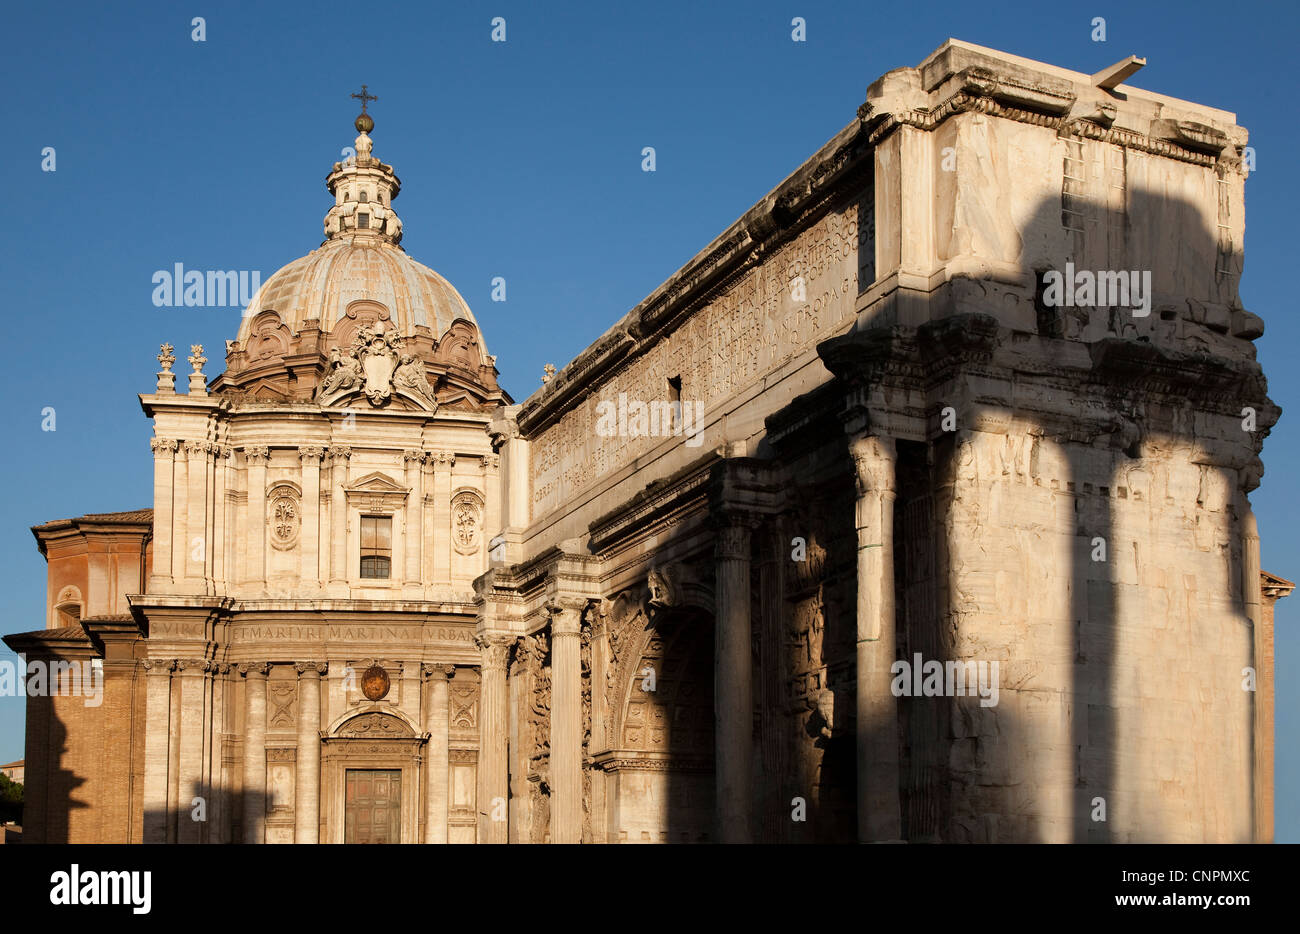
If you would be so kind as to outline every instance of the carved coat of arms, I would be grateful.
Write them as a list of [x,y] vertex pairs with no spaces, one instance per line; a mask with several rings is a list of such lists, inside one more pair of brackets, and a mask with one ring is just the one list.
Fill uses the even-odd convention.
[[412,397],[436,411],[437,401],[421,361],[412,355],[402,353],[402,339],[396,332],[383,330],[382,324],[361,326],[348,351],[343,352],[336,346],[330,353],[330,372],[319,386],[315,397],[317,401],[333,400],[356,391],[361,391],[374,406],[381,406],[397,391]]

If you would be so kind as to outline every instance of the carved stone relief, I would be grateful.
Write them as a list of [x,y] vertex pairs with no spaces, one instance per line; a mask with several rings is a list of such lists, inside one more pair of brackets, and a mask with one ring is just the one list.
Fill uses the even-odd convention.
[[478,553],[482,538],[483,510],[481,497],[471,491],[464,491],[454,497],[452,503],[452,538],[455,549],[463,556]]
[[268,497],[268,524],[270,528],[272,546],[280,550],[289,550],[295,547],[299,541],[301,528],[301,512],[300,497],[293,487],[281,484],[273,488]]

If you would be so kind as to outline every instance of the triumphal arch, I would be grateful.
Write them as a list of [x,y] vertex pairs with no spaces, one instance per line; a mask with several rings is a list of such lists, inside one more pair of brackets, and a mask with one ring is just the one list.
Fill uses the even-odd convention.
[[1260,483],[1262,442],[1279,415],[1254,354],[1264,323],[1241,303],[1247,137],[1232,113],[1128,87],[1137,59],[1091,76],[950,40],[921,63],[880,77],[842,130],[650,295],[517,405],[502,389],[479,322],[453,285],[404,251],[397,174],[373,153],[365,96],[353,158],[332,167],[322,244],[269,277],[248,306],[217,376],[194,345],[180,392],[170,344],[142,407],[154,424],[152,508],[49,522],[33,530],[50,566],[45,626],[5,640],[30,660],[80,661],[102,677],[102,704],[67,693],[28,699],[26,836],[37,841],[230,842],[1267,841],[1272,827],[1272,602],[1292,585],[1263,571],[1248,495]]

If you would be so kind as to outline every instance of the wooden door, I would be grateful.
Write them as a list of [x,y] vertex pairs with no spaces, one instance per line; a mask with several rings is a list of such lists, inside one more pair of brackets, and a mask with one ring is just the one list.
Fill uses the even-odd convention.
[[345,843],[370,844],[400,843],[401,791],[401,770],[358,770],[348,769],[346,773],[345,800]]

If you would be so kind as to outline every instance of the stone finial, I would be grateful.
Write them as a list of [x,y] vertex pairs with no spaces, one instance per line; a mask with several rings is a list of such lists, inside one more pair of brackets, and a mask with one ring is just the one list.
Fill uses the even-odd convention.
[[542,383],[545,384],[549,383],[554,377],[556,373],[556,367],[552,364],[549,363],[544,366],[542,379]]
[[200,343],[191,345],[188,361],[194,369],[189,378],[189,386],[188,390],[190,395],[206,395],[206,378],[201,370],[207,360],[203,353],[203,347]]
[[157,387],[156,392],[160,394],[174,394],[175,377],[171,370],[171,366],[175,363],[176,358],[173,351],[173,346],[169,343],[163,343],[160,348],[160,352],[157,358],[162,368],[157,374]]

